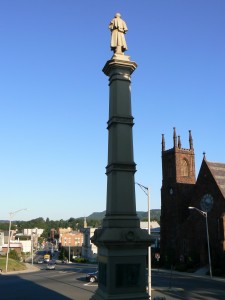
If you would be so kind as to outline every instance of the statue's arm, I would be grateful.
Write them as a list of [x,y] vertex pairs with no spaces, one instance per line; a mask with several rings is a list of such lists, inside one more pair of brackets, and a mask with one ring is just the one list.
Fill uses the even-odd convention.
[[123,26],[124,32],[125,34],[128,30],[127,26],[125,22],[123,22]]
[[112,30],[114,29],[114,24],[113,20],[112,20],[109,25],[109,29]]

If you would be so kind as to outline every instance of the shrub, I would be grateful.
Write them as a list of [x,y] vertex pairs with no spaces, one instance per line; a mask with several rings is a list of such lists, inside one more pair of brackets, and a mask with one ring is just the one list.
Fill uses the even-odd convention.
[[87,259],[80,257],[82,258],[77,258],[76,257],[75,262],[82,263],[86,263],[87,261]]
[[10,250],[9,254],[9,258],[11,258],[15,260],[20,261],[20,257],[16,251],[14,250]]

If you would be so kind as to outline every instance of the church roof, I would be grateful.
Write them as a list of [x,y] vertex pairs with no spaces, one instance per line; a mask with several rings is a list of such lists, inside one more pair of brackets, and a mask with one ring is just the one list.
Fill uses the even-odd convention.
[[224,197],[225,199],[225,164],[223,163],[218,163],[210,162],[206,161],[207,165],[211,172],[211,173],[215,180],[220,190]]

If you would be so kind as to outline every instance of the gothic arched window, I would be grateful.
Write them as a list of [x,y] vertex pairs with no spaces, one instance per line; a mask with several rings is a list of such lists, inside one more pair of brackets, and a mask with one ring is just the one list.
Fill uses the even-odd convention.
[[181,162],[181,176],[187,177],[188,175],[189,177],[189,168],[188,163],[186,159],[183,159]]

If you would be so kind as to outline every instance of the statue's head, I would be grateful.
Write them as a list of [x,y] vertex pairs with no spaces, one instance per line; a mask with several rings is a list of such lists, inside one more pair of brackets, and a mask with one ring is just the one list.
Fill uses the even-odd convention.
[[120,13],[116,13],[115,16],[116,17],[120,18],[121,16],[121,14]]

